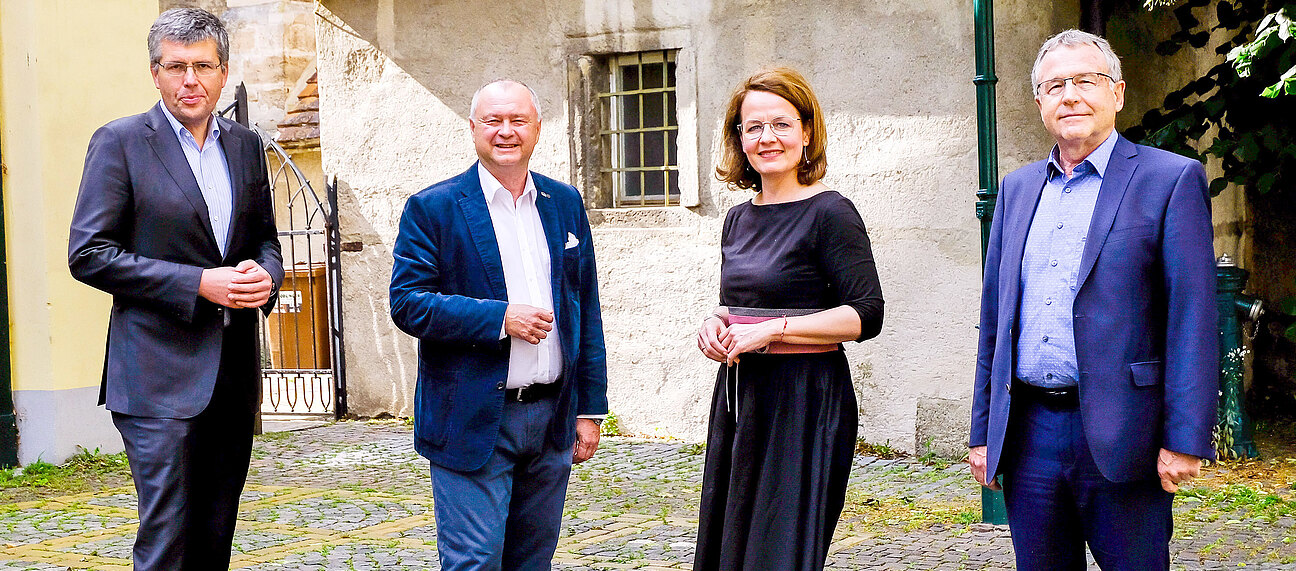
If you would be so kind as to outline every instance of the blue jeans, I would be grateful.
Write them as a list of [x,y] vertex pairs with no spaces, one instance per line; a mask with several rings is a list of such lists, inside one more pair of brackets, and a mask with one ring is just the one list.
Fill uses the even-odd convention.
[[1168,546],[1173,526],[1171,510],[1173,495],[1162,490],[1156,474],[1135,482],[1115,483],[1105,479],[1093,462],[1078,408],[1053,408],[1023,399],[1013,402],[1009,439],[1005,446],[1003,489],[1018,570],[1085,570],[1085,543],[1100,567],[1106,571],[1124,570],[1147,571],[1170,568]]
[[558,540],[566,490],[571,469],[572,448],[556,450],[547,444],[547,428],[553,414],[553,400],[542,400],[534,403],[505,402],[499,435],[492,455],[484,466],[471,472],[460,472],[432,464],[431,468],[440,563],[443,571],[549,570]]

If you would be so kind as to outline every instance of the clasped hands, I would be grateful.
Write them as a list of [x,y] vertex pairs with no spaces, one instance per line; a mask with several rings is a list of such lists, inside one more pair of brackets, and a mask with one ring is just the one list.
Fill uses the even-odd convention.
[[[1161,486],[1167,493],[1176,493],[1179,489],[1179,484],[1184,483],[1199,475],[1201,462],[1197,457],[1160,448],[1158,455],[1157,468]],[[979,484],[993,490],[1001,489],[999,484],[986,474],[987,469],[986,446],[978,446],[970,449],[968,460],[973,477]]]
[[697,339],[698,346],[702,353],[710,359],[730,365],[737,363],[741,354],[758,351],[766,347],[780,336],[784,326],[783,321],[777,319],[748,324],[727,324],[724,319],[717,315],[711,315],[702,322]]
[[221,306],[232,308],[258,308],[268,302],[274,286],[271,276],[254,260],[244,260],[234,267],[226,266],[206,269],[202,271],[198,293],[201,297]]

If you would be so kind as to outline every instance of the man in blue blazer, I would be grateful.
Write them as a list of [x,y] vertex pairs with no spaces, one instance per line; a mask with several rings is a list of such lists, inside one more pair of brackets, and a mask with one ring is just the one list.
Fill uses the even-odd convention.
[[419,370],[415,404],[415,448],[430,460],[441,566],[446,570],[549,570],[556,545],[571,464],[592,457],[599,440],[599,423],[607,411],[605,354],[591,233],[580,195],[573,187],[529,171],[529,159],[538,140],[541,122],[539,103],[533,91],[517,81],[501,80],[484,85],[473,97],[468,121],[479,161],[462,174],[426,188],[408,199],[393,250],[394,262],[390,291],[391,315],[398,328],[419,339]]
[[100,404],[106,404],[123,439],[138,497],[140,523],[133,552],[135,570],[227,569],[240,496],[249,464],[260,380],[257,311],[269,312],[284,274],[273,215],[265,158],[259,136],[240,125],[212,115],[228,73],[228,36],[219,18],[201,9],[175,9],[159,15],[148,36],[152,74],[162,101],[145,113],[116,120],[93,133],[69,233],[69,267],[75,278],[113,295]]
[[972,473],[980,484],[999,489],[995,477],[1000,474],[1019,569],[1084,569],[1086,543],[1102,569],[1168,569],[1172,495],[1181,483],[1197,475],[1201,458],[1212,458],[1218,372],[1210,198],[1202,165],[1191,159],[1129,142],[1114,131],[1115,116],[1124,104],[1119,60],[1104,39],[1071,29],[1044,42],[1031,75],[1044,125],[1057,142],[1049,159],[1028,165],[1004,177],[994,217],[985,264],[969,455]]

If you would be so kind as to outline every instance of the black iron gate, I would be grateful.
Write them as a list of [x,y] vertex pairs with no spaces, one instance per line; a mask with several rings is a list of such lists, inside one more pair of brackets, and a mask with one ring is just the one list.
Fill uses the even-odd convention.
[[[344,358],[342,350],[340,248],[335,184],[327,183],[323,201],[288,153],[268,135],[249,125],[263,140],[285,273],[274,311],[261,320],[260,335],[262,354],[262,417],[336,418],[346,414]],[[240,123],[247,125],[245,87],[239,84],[234,102],[221,113],[227,116],[232,112]]]

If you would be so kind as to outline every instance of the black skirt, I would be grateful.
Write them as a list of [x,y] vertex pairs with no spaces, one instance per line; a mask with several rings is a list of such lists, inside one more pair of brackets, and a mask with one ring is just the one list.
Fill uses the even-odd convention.
[[700,513],[699,534],[693,569],[700,571],[790,571],[823,569],[832,536],[842,510],[856,442],[858,411],[847,362],[842,351],[804,354],[745,354],[734,368],[721,366],[715,388],[708,435]]

